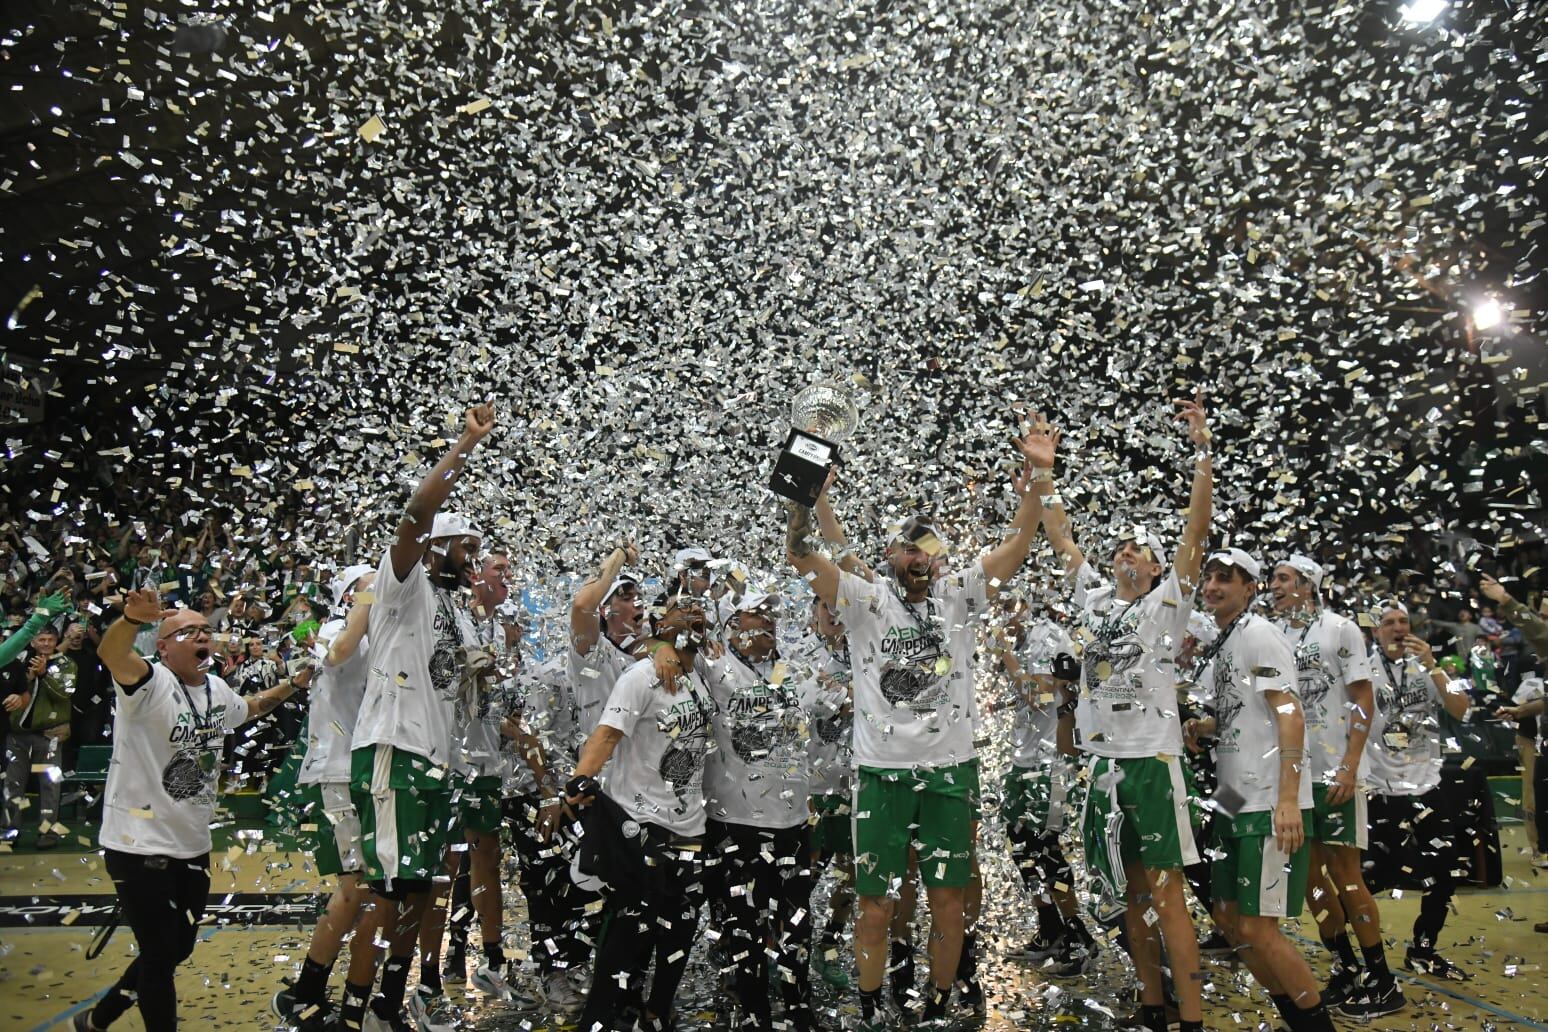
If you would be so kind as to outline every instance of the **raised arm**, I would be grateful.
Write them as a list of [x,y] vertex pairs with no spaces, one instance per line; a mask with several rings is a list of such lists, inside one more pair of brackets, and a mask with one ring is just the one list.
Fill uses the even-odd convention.
[[40,598],[33,613],[21,627],[0,644],[0,668],[4,668],[26,649],[35,635],[51,620],[72,608],[67,596],[61,592]]
[[1512,624],[1519,628],[1525,641],[1540,655],[1548,655],[1548,622],[1510,595],[1499,581],[1485,573],[1481,578],[1480,586],[1484,595],[1499,605],[1502,613]]
[[102,636],[97,648],[97,656],[118,685],[134,685],[144,680],[149,670],[149,664],[133,650],[133,642],[142,624],[155,623],[174,615],[178,610],[162,608],[156,588],[147,588],[142,590],[126,592],[123,598],[122,615],[109,626]]
[[1029,554],[1039,525],[1043,518],[1042,496],[1033,489],[1053,466],[1059,432],[1051,427],[1042,413],[1036,413],[1032,427],[1025,436],[1014,442],[1023,459],[1022,469],[1012,477],[1013,488],[1019,499],[1017,509],[1004,540],[983,556],[982,562],[988,583],[987,588],[990,598],[996,594],[1003,583],[1011,579],[1020,569]]
[[400,582],[421,562],[425,553],[435,516],[450,494],[471,452],[495,427],[494,407],[488,403],[471,407],[466,414],[464,431],[457,441],[420,483],[406,505],[397,529],[397,537],[391,548],[393,573]]
[[309,685],[314,673],[314,667],[306,666],[293,676],[280,681],[272,687],[248,697],[246,720],[251,720],[271,712],[294,694],[298,689]]
[[572,599],[570,615],[571,641],[577,654],[584,656],[595,646],[602,632],[599,608],[610,586],[624,567],[638,562],[639,552],[631,542],[625,542],[610,553],[604,560],[595,575],[580,588]]
[[840,580],[840,568],[817,551],[810,539],[812,528],[812,510],[793,502],[786,502],[788,513],[786,539],[788,560],[810,584],[815,594],[831,608],[836,607]]
[[[847,537],[833,510],[825,487],[823,492],[818,498],[813,510],[821,538],[831,544],[838,546],[841,550],[837,564],[841,570],[863,578],[869,581],[873,579],[873,571],[855,555],[849,547]],[[829,486],[833,480],[830,474]]]
[[1085,563],[1084,554],[1075,541],[1067,509],[1058,494],[1054,481],[1054,469],[1057,445],[1063,432],[1049,425],[1043,414],[1037,414],[1032,434],[1048,439],[1035,441],[1038,458],[1033,460],[1034,469],[1029,493],[1035,496],[1044,533],[1057,553],[1064,561],[1066,574],[1072,574]]
[[1213,485],[1212,474],[1211,438],[1200,391],[1192,401],[1179,400],[1174,402],[1180,409],[1177,418],[1186,422],[1188,435],[1195,448],[1194,470],[1185,530],[1176,558],[1174,568],[1184,594],[1191,594],[1197,585],[1205,553],[1205,545],[1211,525]]

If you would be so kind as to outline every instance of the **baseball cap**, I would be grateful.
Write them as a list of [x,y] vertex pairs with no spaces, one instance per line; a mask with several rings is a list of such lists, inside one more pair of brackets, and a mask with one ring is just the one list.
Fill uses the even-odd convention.
[[639,586],[639,581],[637,577],[628,573],[622,573],[611,583],[600,604],[604,607],[614,594],[626,586]]
[[750,591],[743,595],[741,599],[731,603],[725,618],[729,620],[739,613],[748,612],[762,613],[772,616],[777,615],[781,607],[781,601],[778,595],[766,592]]
[[945,551],[945,543],[936,526],[925,517],[916,515],[907,518],[898,526],[891,538],[893,544],[904,542],[911,543],[933,556]]
[[429,536],[431,540],[469,536],[482,540],[482,531],[470,520],[461,514],[452,512],[439,512],[435,516]]
[[1167,566],[1168,560],[1165,548],[1159,536],[1145,526],[1137,524],[1120,534],[1119,542],[1133,541],[1143,545],[1151,551],[1155,561],[1163,567]]
[[1255,581],[1261,580],[1261,567],[1257,560],[1242,549],[1233,547],[1214,552],[1208,558],[1205,564],[1206,568],[1211,564],[1217,563],[1236,567],[1244,572]]
[[1322,566],[1306,555],[1297,553],[1286,559],[1281,560],[1277,565],[1288,565],[1299,573],[1310,582],[1314,590],[1319,590],[1326,573]]
[[708,550],[698,547],[688,547],[677,551],[674,556],[674,569],[682,570],[692,563],[708,563],[713,561],[714,557]]
[[361,577],[373,571],[374,567],[367,564],[355,564],[345,568],[334,581],[332,587],[333,607],[338,607],[341,603],[344,596]]

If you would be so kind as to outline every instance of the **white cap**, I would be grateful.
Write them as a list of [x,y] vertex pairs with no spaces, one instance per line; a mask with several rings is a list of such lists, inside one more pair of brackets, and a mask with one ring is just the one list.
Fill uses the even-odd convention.
[[1244,572],[1255,581],[1261,580],[1261,567],[1257,560],[1242,549],[1233,547],[1214,552],[1208,557],[1205,566],[1215,562],[1236,567]]
[[1289,566],[1304,577],[1310,582],[1314,590],[1320,590],[1322,582],[1325,576],[1325,570],[1321,565],[1306,555],[1297,553],[1292,555],[1288,558],[1280,561],[1277,565]]
[[779,596],[765,592],[749,591],[743,595],[741,599],[732,601],[725,619],[729,620],[742,612],[753,612],[773,616],[778,614],[781,603]]
[[1120,535],[1119,541],[1134,541],[1145,546],[1151,551],[1155,562],[1164,567],[1169,563],[1166,551],[1159,536],[1145,526],[1137,524]]
[[612,596],[627,585],[639,586],[639,579],[631,573],[620,573],[611,584],[602,599],[600,605],[605,606]]
[[438,512],[434,519],[431,532],[429,536],[431,540],[469,536],[482,540],[482,531],[466,517],[460,514],[451,512]]
[[708,563],[713,561],[714,557],[708,550],[698,547],[689,547],[677,551],[674,556],[674,568],[680,570],[686,568],[690,562]]
[[345,594],[349,592],[360,578],[373,571],[375,567],[365,564],[357,564],[346,567],[335,580],[332,586],[333,604],[335,608],[340,605]]

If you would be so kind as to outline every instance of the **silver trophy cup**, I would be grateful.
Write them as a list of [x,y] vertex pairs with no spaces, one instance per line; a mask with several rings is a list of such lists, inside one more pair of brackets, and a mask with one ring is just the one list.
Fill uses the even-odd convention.
[[853,394],[847,385],[834,381],[822,381],[808,386],[797,395],[792,404],[791,415],[792,427],[776,462],[768,485],[776,494],[809,507],[814,505],[833,466],[840,462],[839,443],[852,433],[858,423],[859,413]]

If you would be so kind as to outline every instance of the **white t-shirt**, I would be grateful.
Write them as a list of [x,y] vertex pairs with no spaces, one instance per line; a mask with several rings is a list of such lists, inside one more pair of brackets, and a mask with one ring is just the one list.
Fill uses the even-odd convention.
[[714,703],[714,741],[706,757],[704,784],[708,817],[721,822],[770,829],[789,828],[807,822],[811,780],[807,754],[810,731],[807,715],[813,682],[792,677],[787,667],[766,662],[751,666],[729,649],[716,660],[702,660],[698,666]]
[[[1304,627],[1295,627],[1287,620],[1276,623],[1286,642],[1292,649],[1296,660],[1298,687],[1308,731],[1308,768],[1314,780],[1327,781],[1342,761],[1348,742],[1352,703],[1346,689],[1355,682],[1372,680],[1364,638],[1355,622],[1326,610],[1320,610],[1315,619]],[[1362,754],[1357,777],[1363,780],[1368,775],[1368,758]],[[1367,713],[1358,721],[1370,727],[1375,713]]]
[[834,652],[817,634],[808,634],[797,647],[791,661],[796,675],[803,683],[803,696],[809,700],[808,718],[811,735],[807,755],[812,795],[850,795],[853,782],[853,745],[854,711],[852,703],[852,678],[848,651]]
[[454,709],[463,667],[458,647],[477,643],[470,619],[451,593],[434,587],[423,564],[417,564],[401,582],[395,577],[390,549],[386,551],[377,569],[368,633],[372,645],[368,679],[352,743],[352,750],[383,743],[419,755],[447,768],[456,760],[453,739]]
[[514,754],[503,747],[507,741],[499,731],[505,717],[512,714],[517,703],[514,684],[500,676],[502,672],[510,669],[502,629],[495,620],[475,621],[467,606],[459,604],[455,610],[463,633],[471,636],[472,645],[495,658],[495,666],[484,678],[460,677],[454,714],[455,726],[454,770],[467,777],[503,777],[510,772],[510,762]]
[[131,694],[115,684],[117,699],[99,842],[102,847],[126,853],[187,859],[207,854],[211,848],[211,826],[215,809],[223,737],[247,721],[247,702],[213,673],[200,685],[183,685],[178,677],[160,663],[152,663],[148,680]]
[[[1277,806],[1280,766],[1278,719],[1264,693],[1275,690],[1295,695],[1297,690],[1294,656],[1277,628],[1254,613],[1241,616],[1214,654],[1208,674],[1217,724],[1215,748],[1219,786],[1232,788],[1244,797],[1240,813],[1270,812]],[[1301,809],[1313,808],[1313,780],[1303,772],[1298,785],[1298,802]]]
[[604,707],[621,675],[637,663],[636,659],[613,644],[604,633],[598,636],[596,643],[588,653],[581,655],[571,646],[567,647],[568,672],[577,714],[577,722],[582,734],[588,736],[595,730]]
[[1076,571],[1073,600],[1083,613],[1074,640],[1080,648],[1083,670],[1079,726],[1082,731],[1081,749],[1099,756],[1129,758],[1180,754],[1183,749],[1176,691],[1179,674],[1174,662],[1186,633],[1190,609],[1174,570],[1145,596],[1131,603],[1123,602],[1087,561]]
[[[1012,766],[1024,769],[1039,769],[1060,758],[1057,746],[1058,706],[1057,694],[1045,691],[1035,683],[1020,687],[1013,685]],[[1027,626],[1015,655],[1023,672],[1027,676],[1051,676],[1056,657],[1062,654],[1075,658],[1074,646],[1068,634],[1051,620],[1040,619]]]
[[891,578],[883,576],[873,582],[841,571],[835,614],[847,630],[854,680],[854,754],[857,765],[888,769],[930,768],[955,765],[977,757],[974,742],[974,659],[977,625],[987,612],[986,580],[980,560],[970,567],[934,580],[926,600],[917,604],[904,603]]
[[[563,785],[569,778],[584,740],[577,732],[575,710],[570,693],[565,656],[558,655],[529,670],[524,669],[517,679],[517,696],[524,726],[540,742],[552,785]],[[529,795],[538,789],[526,759],[518,754],[513,757],[506,791]]]
[[1442,774],[1443,754],[1438,709],[1444,705],[1433,679],[1415,657],[1405,656],[1395,662],[1384,658],[1378,645],[1369,660],[1379,713],[1367,749],[1372,792],[1383,795],[1420,796],[1439,785]]
[[706,826],[703,775],[714,705],[699,674],[691,671],[679,678],[679,690],[673,695],[662,687],[650,662],[639,663],[620,676],[598,722],[624,733],[603,773],[602,784],[609,795],[638,821],[653,823],[684,836],[702,836]]
[[353,655],[338,666],[329,666],[325,659],[328,650],[345,627],[345,620],[332,620],[318,630],[316,650],[323,658],[311,687],[306,750],[298,778],[300,784],[349,782],[351,745],[369,673],[368,640],[363,637]]

